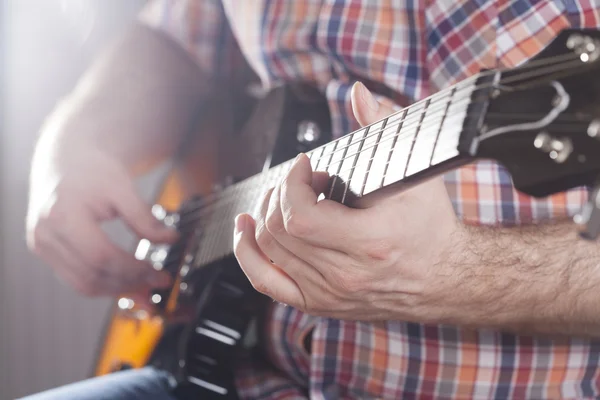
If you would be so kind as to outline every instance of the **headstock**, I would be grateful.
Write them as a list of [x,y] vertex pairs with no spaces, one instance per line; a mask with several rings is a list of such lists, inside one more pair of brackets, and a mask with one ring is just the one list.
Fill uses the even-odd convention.
[[[540,54],[521,66],[510,70],[490,72],[487,88],[478,95],[485,97],[485,109],[469,151],[473,157],[496,159],[510,171],[515,188],[532,196],[541,197],[579,186],[594,186],[600,173],[600,30],[565,30]],[[595,210],[599,213],[598,228],[587,235],[595,237],[600,229],[600,209],[594,205],[581,215],[578,222],[587,223],[593,220]]]

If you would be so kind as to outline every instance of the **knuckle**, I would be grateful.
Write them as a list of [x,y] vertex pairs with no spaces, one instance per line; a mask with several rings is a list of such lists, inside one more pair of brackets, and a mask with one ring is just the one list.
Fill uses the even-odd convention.
[[285,229],[291,236],[296,237],[304,237],[309,236],[312,232],[312,225],[308,219],[304,216],[296,213],[291,213],[285,221]]
[[110,261],[110,254],[109,254],[101,249],[96,249],[88,254],[87,260],[89,264],[92,268],[96,270],[100,270],[104,268]]
[[395,252],[395,248],[389,241],[383,240],[379,240],[375,241],[371,241],[365,250],[365,254],[368,259],[374,261],[385,261],[393,258]]
[[265,221],[266,229],[273,234],[277,234],[285,231],[285,226],[281,214],[276,212],[272,212],[267,215]]
[[256,241],[259,248],[264,251],[270,248],[273,243],[273,238],[267,230],[263,227],[257,228],[256,235]]
[[353,274],[339,274],[337,281],[337,285],[341,290],[342,292],[347,293],[354,293],[363,291],[365,286],[365,280]]

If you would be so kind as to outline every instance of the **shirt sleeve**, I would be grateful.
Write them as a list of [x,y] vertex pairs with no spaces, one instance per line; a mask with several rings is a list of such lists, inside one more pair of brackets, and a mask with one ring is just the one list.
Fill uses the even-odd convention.
[[165,33],[191,55],[202,70],[214,78],[219,72],[220,59],[231,41],[229,29],[226,16],[219,0],[151,0],[144,7],[138,15],[138,19],[142,24]]

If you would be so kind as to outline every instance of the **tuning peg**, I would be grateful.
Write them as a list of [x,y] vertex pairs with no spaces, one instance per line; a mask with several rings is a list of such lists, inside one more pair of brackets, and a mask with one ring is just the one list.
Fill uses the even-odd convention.
[[589,126],[588,125],[587,134],[591,137],[600,140],[600,119],[596,119],[592,120]]
[[536,137],[534,141],[534,146],[538,149],[547,153],[551,159],[558,163],[562,163],[566,161],[574,149],[570,138],[554,138],[546,132],[541,132]]
[[305,144],[312,144],[316,142],[320,139],[321,135],[321,130],[319,126],[316,122],[309,120],[305,120],[300,122],[298,126],[297,137],[298,142]]
[[575,215],[573,219],[576,224],[580,226],[580,231],[579,233],[582,238],[590,240],[595,240],[600,233],[600,181],[598,181],[590,194],[587,202],[583,207],[580,213]]
[[574,51],[579,57],[581,61],[585,63],[590,62],[596,61],[600,55],[600,44],[597,39],[595,39],[589,36],[578,34],[573,34],[567,39],[566,46],[567,48]]

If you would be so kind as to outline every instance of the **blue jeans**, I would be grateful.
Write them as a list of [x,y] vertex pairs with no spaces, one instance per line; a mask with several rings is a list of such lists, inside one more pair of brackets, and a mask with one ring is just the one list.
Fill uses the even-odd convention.
[[170,375],[152,367],[146,367],[141,369],[123,371],[104,376],[94,378],[61,387],[26,397],[20,400],[120,400],[176,400],[170,395],[171,381]]

